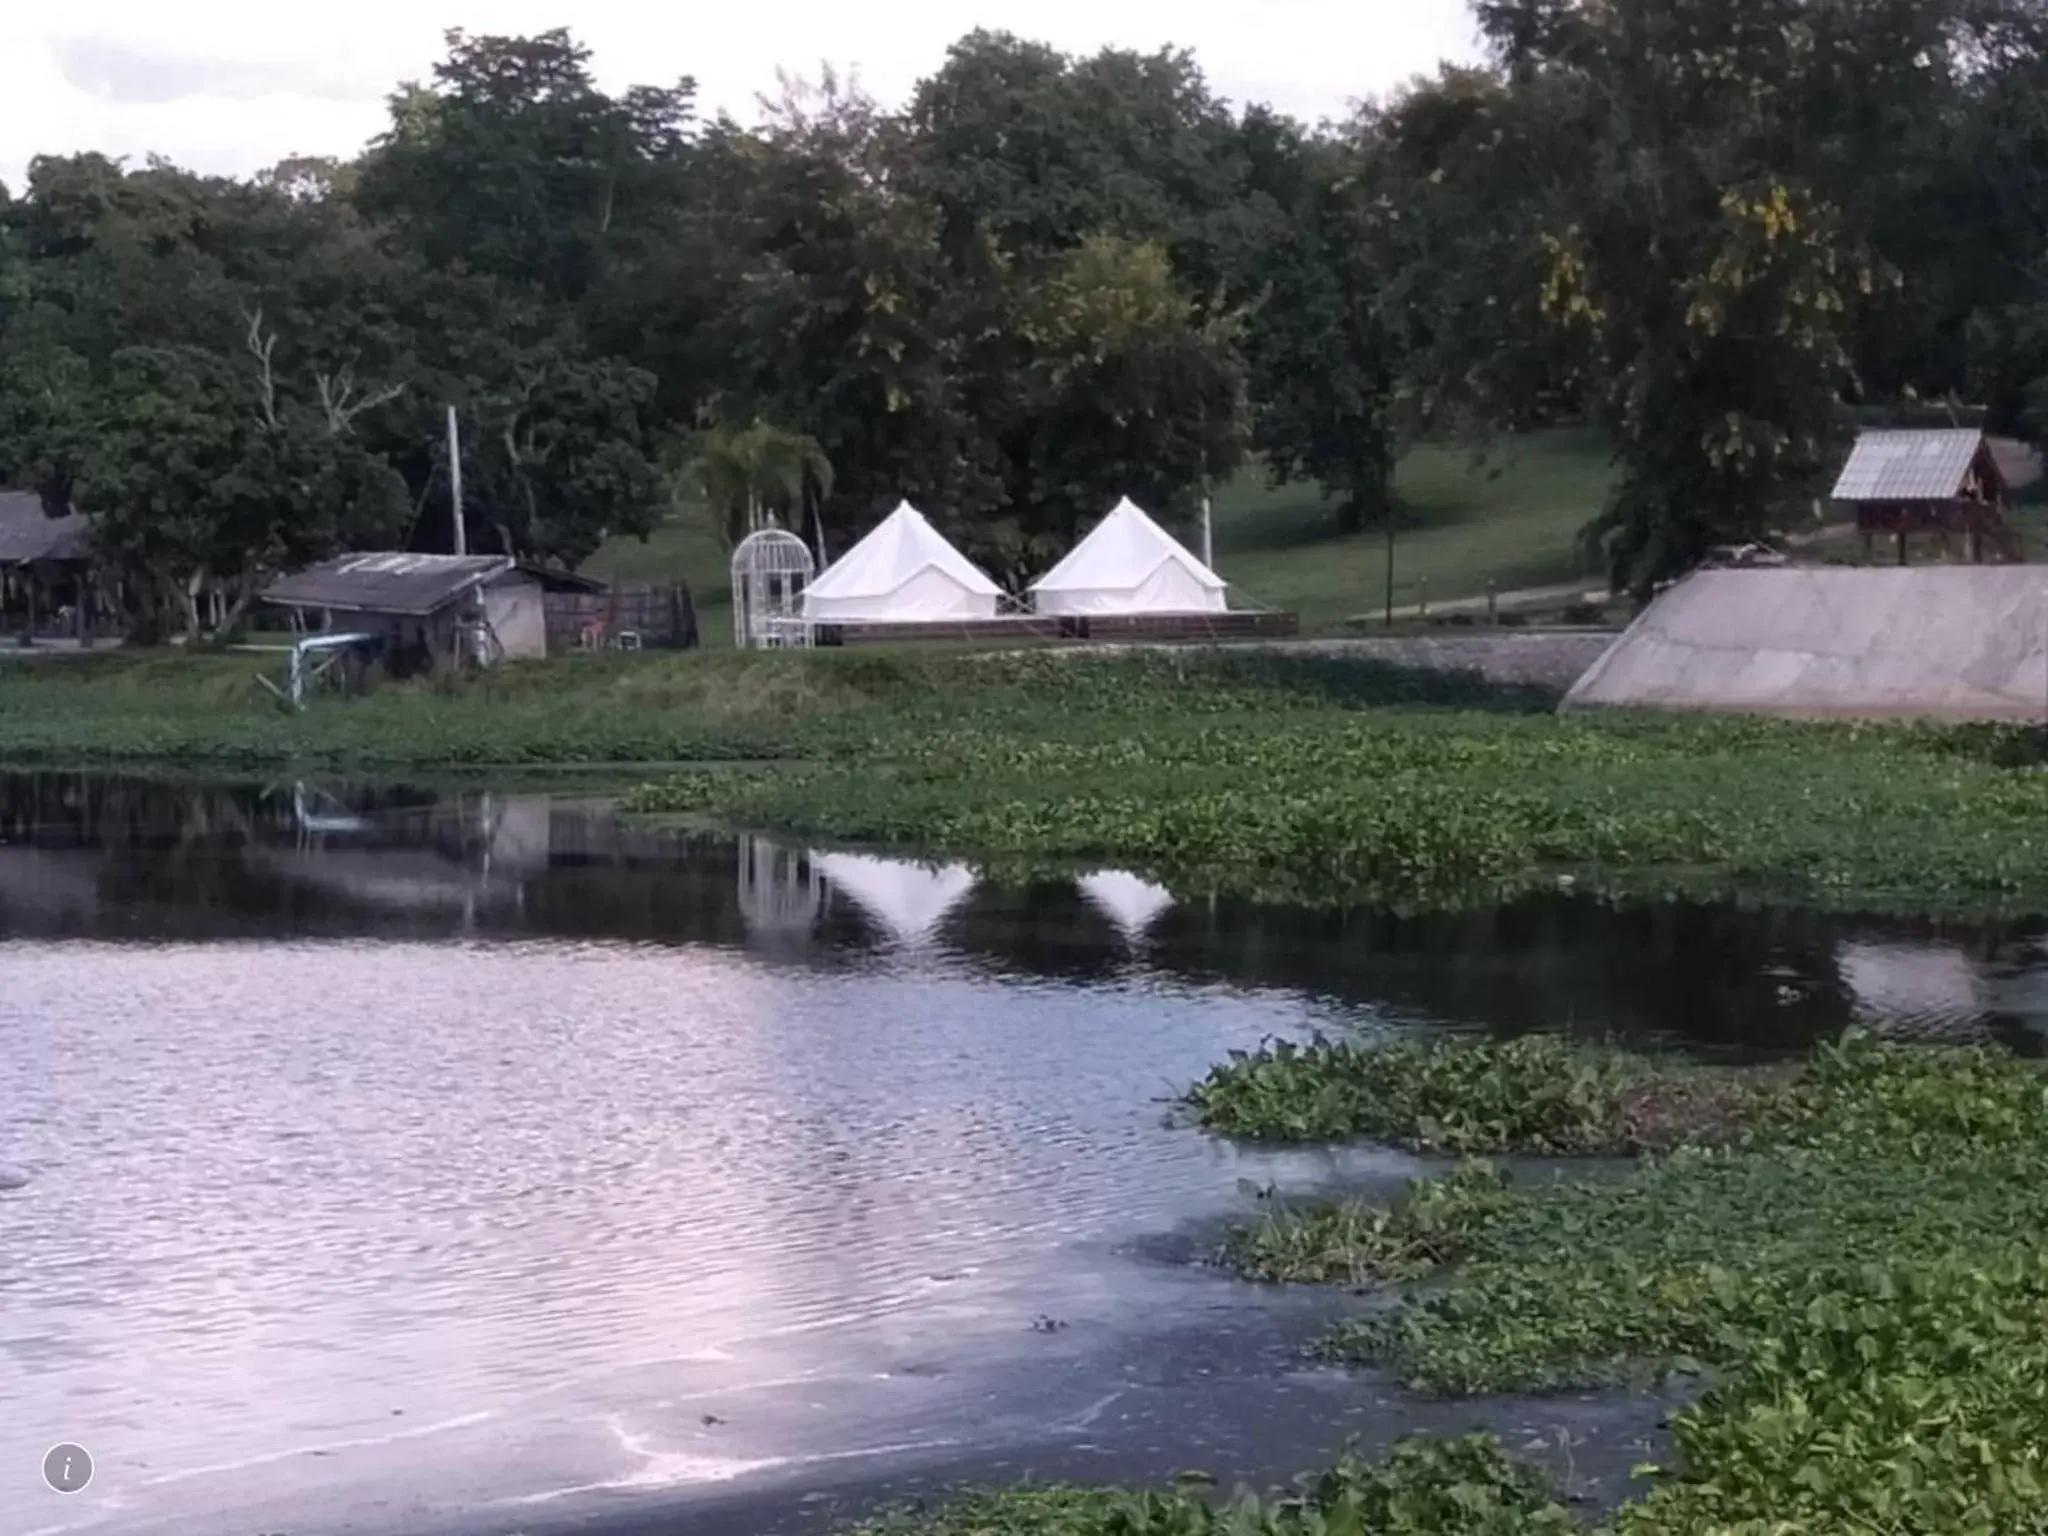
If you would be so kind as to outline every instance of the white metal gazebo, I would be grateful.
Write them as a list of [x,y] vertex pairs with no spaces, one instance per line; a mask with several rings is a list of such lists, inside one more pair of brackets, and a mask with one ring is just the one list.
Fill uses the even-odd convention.
[[757,938],[786,941],[808,937],[825,906],[825,886],[816,866],[805,850],[785,847],[759,835],[743,834],[738,841],[738,903],[748,930]]
[[817,573],[813,555],[800,537],[786,530],[766,527],[747,536],[733,551],[731,583],[736,645],[742,648],[805,646],[810,643],[810,627],[803,615],[803,592]]

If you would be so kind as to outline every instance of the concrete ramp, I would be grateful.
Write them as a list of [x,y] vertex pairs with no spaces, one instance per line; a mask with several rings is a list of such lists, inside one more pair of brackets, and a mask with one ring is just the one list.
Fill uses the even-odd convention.
[[1566,710],[1600,708],[1716,710],[1790,716],[2030,721],[2048,720],[2048,566],[2007,565],[1962,567],[1721,569],[1697,572],[1663,593],[1576,683],[1561,706]]

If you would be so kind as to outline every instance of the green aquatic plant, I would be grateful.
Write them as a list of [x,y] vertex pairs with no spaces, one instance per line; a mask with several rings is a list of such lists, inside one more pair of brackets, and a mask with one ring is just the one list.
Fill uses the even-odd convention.
[[[571,656],[447,684],[405,683],[284,713],[253,682],[261,661],[243,654],[123,653],[0,670],[0,762],[360,765],[378,770],[642,764],[645,783],[627,807],[1001,865],[1114,864],[1180,891],[1333,906],[1456,909],[1560,885],[1607,895],[1762,892],[1781,900],[1911,912],[2021,913],[2048,904],[2048,781],[2015,733],[1672,717],[1559,717],[1532,709],[1542,700],[1476,682],[1310,652],[1209,650],[1018,654],[828,650]],[[784,771],[707,779],[661,765],[780,764]]]
[[1629,1153],[1659,1146],[1731,1139],[1758,1110],[1771,1081],[1767,1075],[1661,1063],[1615,1051],[1589,1050],[1553,1036],[1533,1035],[1503,1041],[1459,1039],[1386,1043],[1318,1038],[1307,1045],[1278,1040],[1252,1051],[1235,1051],[1188,1091],[1188,1101],[1199,1124],[1215,1132],[1251,1140],[1312,1141],[1361,1136],[1416,1150],[1458,1154],[1527,1153],[1574,1155]]
[[1506,1172],[1489,1162],[1469,1160],[1444,1177],[1411,1180],[1398,1198],[1384,1205],[1360,1198],[1277,1203],[1259,1221],[1231,1228],[1218,1250],[1217,1263],[1248,1278],[1289,1283],[1336,1284],[1361,1289],[1420,1279],[1463,1255],[1492,1222],[1513,1208]]
[[1488,1436],[1404,1439],[1377,1460],[1347,1452],[1322,1472],[1303,1478],[1287,1493],[1264,1495],[1245,1489],[1219,1499],[1204,1478],[1188,1478],[1159,1491],[1038,1485],[999,1490],[970,1490],[930,1507],[903,1510],[857,1526],[849,1536],[1559,1536],[1584,1529],[1541,1470],[1505,1456]]
[[[2048,900],[2048,775],[2014,765],[2002,738],[1950,737],[1932,729],[1708,719],[1567,718],[1372,706],[1286,684],[1281,668],[1262,687],[1208,680],[1192,659],[1176,674],[1070,657],[1049,665],[1073,684],[1057,705],[1033,684],[893,721],[864,745],[796,775],[731,781],[694,809],[821,839],[873,840],[988,862],[1118,863],[1189,894],[1214,893],[1323,906],[1371,904],[1403,909],[1468,907],[1559,885],[1620,896],[1671,891],[1767,893],[1779,900],[1907,911],[2015,912]],[[658,811],[672,792],[656,783],[633,803]]]
[[[1293,1226],[1271,1214],[1235,1230],[1224,1244],[1243,1270],[1269,1278],[1396,1286],[1426,1277],[1432,1283],[1336,1328],[1319,1346],[1329,1358],[1386,1368],[1414,1390],[1451,1396],[1635,1384],[1676,1372],[1705,1378],[1707,1389],[1672,1421],[1672,1448],[1646,1496],[1617,1512],[1619,1536],[1707,1536],[1727,1532],[2024,1532],[2048,1529],[2048,1108],[2048,1068],[1989,1049],[1910,1048],[1854,1036],[1822,1050],[1800,1072],[1759,1079],[1734,1137],[1647,1156],[1626,1173],[1488,1190],[1472,1169],[1455,1171],[1434,1195],[1425,1181],[1394,1206],[1363,1198],[1314,1206]],[[1451,1073],[1401,1050],[1406,1076],[1436,1084],[1478,1081],[1475,1109],[1497,1115],[1491,1078]],[[1425,1251],[1401,1247],[1399,1210],[1436,1210],[1451,1218]],[[1556,1149],[1545,1119],[1514,1147]],[[1595,1054],[1586,1081],[1610,1082],[1613,1058]],[[1341,1240],[1353,1239],[1361,1262],[1347,1267]]]

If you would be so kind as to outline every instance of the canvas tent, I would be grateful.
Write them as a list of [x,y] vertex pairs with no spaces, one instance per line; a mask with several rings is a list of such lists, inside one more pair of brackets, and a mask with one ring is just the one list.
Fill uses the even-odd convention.
[[906,623],[959,621],[995,618],[1003,591],[944,538],[920,512],[906,502],[806,587],[802,595],[802,617],[813,623]]
[[897,944],[908,946],[928,941],[975,885],[973,873],[964,864],[932,869],[915,863],[853,854],[818,854],[813,861],[830,886],[846,895]]
[[1099,615],[1221,613],[1227,610],[1226,583],[1126,497],[1031,589],[1037,612],[1050,615]]

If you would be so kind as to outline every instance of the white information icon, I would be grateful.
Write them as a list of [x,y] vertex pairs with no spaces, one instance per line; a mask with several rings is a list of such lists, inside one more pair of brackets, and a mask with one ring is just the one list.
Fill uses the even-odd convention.
[[66,1494],[79,1492],[87,1486],[93,1474],[93,1465],[90,1455],[77,1444],[64,1443],[53,1447],[44,1458],[43,1473],[46,1481],[53,1490]]

